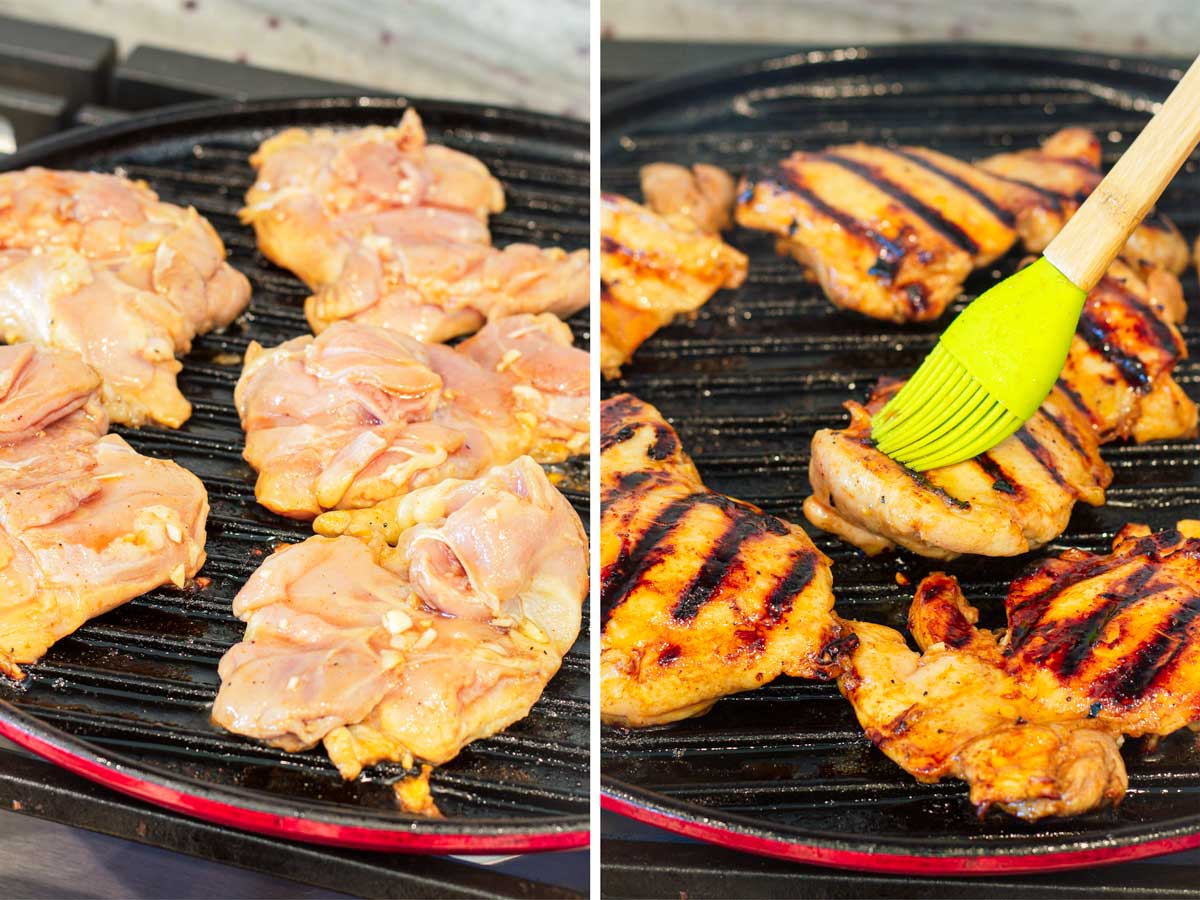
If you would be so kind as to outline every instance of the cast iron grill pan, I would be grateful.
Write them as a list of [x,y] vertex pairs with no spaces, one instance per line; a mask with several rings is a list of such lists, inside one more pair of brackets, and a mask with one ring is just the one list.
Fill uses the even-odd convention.
[[[293,275],[271,265],[257,250],[253,233],[235,217],[254,175],[247,157],[265,137],[287,126],[351,126],[396,123],[408,102],[398,98],[201,104],[157,113],[115,126],[76,132],[31,147],[4,163],[7,169],[32,165],[119,172],[147,181],[165,201],[194,206],[222,235],[232,264],[250,278],[254,290],[249,313],[227,330],[198,338],[178,380],[195,413],[181,430],[115,428],[145,455],[172,458],[202,478],[211,502],[204,588],[156,590],[86,625],[29,668],[25,684],[0,684],[0,731],[84,773],[202,816],[291,836],[376,847],[459,851],[570,846],[586,842],[588,807],[587,627],[529,717],[492,738],[477,742],[432,776],[433,791],[446,820],[417,819],[398,812],[388,782],[402,774],[399,766],[379,766],[356,782],[343,782],[320,749],[292,755],[225,732],[209,723],[220,655],[243,634],[229,607],[234,594],[278,543],[299,541],[312,534],[310,525],[289,522],[254,503],[254,475],[242,459],[243,437],[231,397],[249,340],[271,346],[309,331],[301,308],[308,291]],[[497,246],[520,240],[572,248],[586,246],[588,231],[588,129],[583,123],[520,112],[440,102],[411,101],[421,114],[432,139],[479,156],[504,183],[509,207],[491,221]],[[572,461],[560,467],[561,487],[587,522],[587,464]],[[587,313],[571,321],[578,341],[587,346]]]
[[[707,716],[643,732],[605,729],[602,739],[605,802],[610,807],[670,828],[749,849],[813,861],[895,870],[1012,869],[1083,864],[1108,847],[1116,854],[1141,855],[1199,842],[1200,757],[1190,732],[1151,745],[1128,740],[1129,793],[1119,809],[1032,825],[997,812],[977,819],[961,782],[920,785],[870,745],[835,686],[782,678],[759,690],[721,700]],[[748,282],[739,290],[721,292],[690,322],[676,322],[643,345],[619,381],[606,383],[604,392],[630,391],[659,407],[676,428],[709,485],[805,526],[833,561],[838,613],[902,628],[917,579],[939,566],[959,576],[967,597],[981,607],[983,627],[1001,626],[1006,585],[1031,557],[1005,560],[970,558],[937,566],[904,552],[870,560],[843,542],[809,527],[802,514],[811,436],[819,427],[842,427],[844,399],[862,399],[879,375],[911,373],[964,302],[1016,268],[1019,250],[967,281],[965,295],[938,324],[899,326],[836,310],[794,262],[775,255],[771,237],[736,229],[730,241],[751,256]],[[638,198],[637,168],[653,160],[717,163],[738,174],[753,164],[774,161],[791,151],[859,140],[921,144],[967,158],[1033,145],[1062,126],[1084,125],[1100,134],[1107,168],[1148,118],[1150,102],[1164,98],[1177,74],[1166,67],[1025,48],[927,46],[823,51],[773,59],[627,90],[610,98],[603,115],[602,187]],[[1129,520],[1161,527],[1200,514],[1200,457],[1194,440],[1104,447],[1115,476],[1105,508],[1078,507],[1067,531],[1047,552],[1071,546],[1100,551]],[[1200,228],[1200,179],[1193,159],[1159,204],[1192,241]],[[1182,276],[1192,312],[1183,332],[1192,356],[1175,374],[1190,395],[1200,400],[1200,305],[1194,268]],[[899,587],[896,572],[906,572],[913,586]]]

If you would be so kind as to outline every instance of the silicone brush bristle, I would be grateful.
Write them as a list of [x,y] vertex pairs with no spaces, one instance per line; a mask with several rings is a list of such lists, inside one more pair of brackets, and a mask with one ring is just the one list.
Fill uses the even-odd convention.
[[913,470],[924,471],[958,463],[985,452],[1016,432],[1046,398],[1064,363],[1085,295],[1043,258],[981,295],[953,322],[914,375],[875,417],[871,434],[878,450]]
[[954,463],[986,451],[1018,430],[1023,423],[990,395],[988,391],[939,344],[920,367],[876,419],[873,438],[879,450],[913,470],[924,471]]

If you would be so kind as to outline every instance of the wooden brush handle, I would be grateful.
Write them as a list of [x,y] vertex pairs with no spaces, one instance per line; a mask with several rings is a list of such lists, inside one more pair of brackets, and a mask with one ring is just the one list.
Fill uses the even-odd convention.
[[1044,256],[1077,287],[1088,291],[1099,281],[1130,235],[1151,208],[1200,140],[1200,60],[1198,56],[1161,107],[1110,171],[1046,248]]

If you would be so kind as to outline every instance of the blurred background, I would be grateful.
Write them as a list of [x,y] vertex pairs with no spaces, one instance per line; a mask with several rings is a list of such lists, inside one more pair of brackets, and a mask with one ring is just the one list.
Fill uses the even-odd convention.
[[493,103],[586,119],[589,111],[589,0],[209,0],[0,0],[0,152],[71,125],[100,123],[125,113],[188,100],[337,93],[365,89],[423,97]]
[[602,0],[602,33],[605,39],[785,43],[809,47],[850,44],[932,41],[970,41],[1061,46],[1126,54],[1192,57],[1200,46],[1200,4],[1194,0],[1000,0],[992,3],[979,0],[652,0]]

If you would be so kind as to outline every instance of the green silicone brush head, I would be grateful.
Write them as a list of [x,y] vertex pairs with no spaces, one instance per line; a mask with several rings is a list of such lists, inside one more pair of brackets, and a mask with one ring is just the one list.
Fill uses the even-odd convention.
[[1050,392],[1062,369],[1087,295],[1043,257],[990,289],[969,305],[942,334],[937,345],[911,378],[874,419],[872,437],[878,449],[911,469],[921,471],[952,465],[987,451],[1017,431],[1030,418]]

